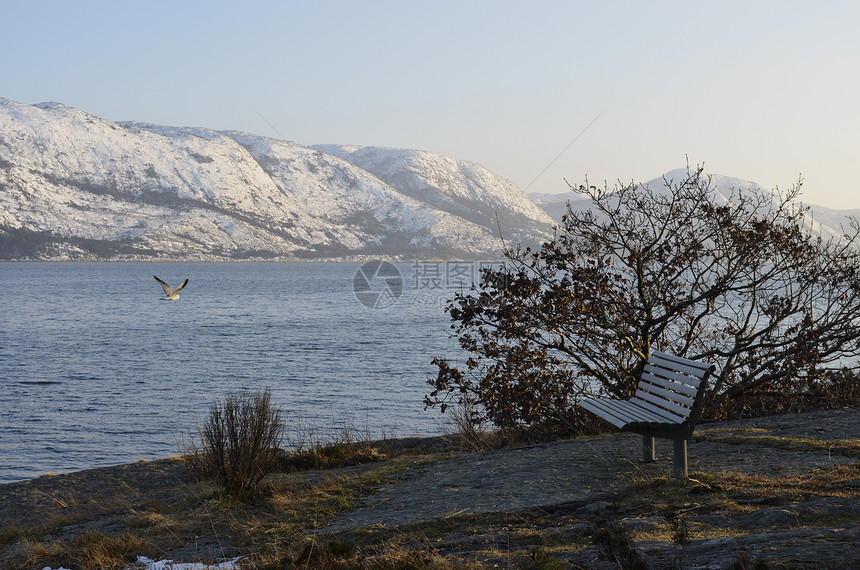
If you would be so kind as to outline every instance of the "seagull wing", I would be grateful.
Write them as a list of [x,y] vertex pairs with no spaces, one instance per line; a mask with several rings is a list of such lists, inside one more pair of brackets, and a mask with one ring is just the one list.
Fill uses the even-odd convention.
[[153,276],[158,283],[161,284],[166,296],[170,296],[173,292],[173,291],[168,284],[163,281],[156,276]]
[[187,285],[189,281],[187,278],[179,287],[173,290],[174,293],[177,293]]

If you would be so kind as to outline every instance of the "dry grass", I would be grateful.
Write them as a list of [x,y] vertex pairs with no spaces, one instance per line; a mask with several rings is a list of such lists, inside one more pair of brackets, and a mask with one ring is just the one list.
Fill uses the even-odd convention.
[[24,567],[38,568],[59,566],[97,570],[110,570],[123,567],[139,552],[149,546],[137,535],[130,533],[107,534],[96,531],[86,531],[67,542],[60,541],[23,543],[22,554]]
[[[790,505],[827,497],[860,500],[860,462],[821,469],[788,473],[778,477],[758,477],[736,472],[691,472],[691,481],[683,483],[633,470],[612,503],[595,514],[576,513],[577,506],[509,513],[455,515],[438,520],[395,527],[370,526],[336,534],[320,532],[344,512],[362,505],[365,497],[384,484],[396,481],[403,472],[428,462],[445,460],[451,453],[391,455],[366,438],[341,433],[335,441],[311,440],[279,471],[262,480],[255,497],[244,500],[225,496],[213,482],[189,481],[148,490],[143,495],[127,485],[119,492],[96,496],[65,490],[40,496],[50,508],[37,524],[0,523],[0,567],[14,569],[51,567],[123,569],[139,555],[157,559],[210,562],[242,555],[244,565],[255,569],[296,568],[374,568],[385,569],[514,568],[549,569],[577,567],[573,560],[634,556],[624,546],[657,542],[672,545],[677,567],[683,567],[684,551],[692,541],[739,536],[749,531],[739,521],[764,508]],[[798,451],[836,449],[847,455],[857,448],[858,442],[774,437],[763,431],[732,433],[709,430],[703,437],[714,441],[771,446]],[[826,512],[807,512],[796,523],[821,527],[852,523]],[[298,467],[330,467],[354,465],[299,473]]]
[[767,435],[767,430],[747,430],[743,433],[738,433],[738,430],[709,430],[706,434],[696,436],[702,440],[737,445],[755,445],[763,447],[769,447],[786,451],[806,452],[811,451],[826,451],[830,453],[860,458],[860,440],[835,440]]

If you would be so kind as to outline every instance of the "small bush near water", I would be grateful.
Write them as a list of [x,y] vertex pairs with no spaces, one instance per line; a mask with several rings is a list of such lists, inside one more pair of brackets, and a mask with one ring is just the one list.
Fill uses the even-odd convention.
[[238,498],[250,498],[254,495],[261,480],[277,467],[283,438],[283,425],[281,419],[281,409],[272,406],[270,389],[251,395],[228,394],[222,401],[215,401],[210,407],[208,416],[203,426],[197,425],[199,440],[191,443],[188,450],[188,459],[192,472],[202,478],[212,478],[220,488],[223,495]]

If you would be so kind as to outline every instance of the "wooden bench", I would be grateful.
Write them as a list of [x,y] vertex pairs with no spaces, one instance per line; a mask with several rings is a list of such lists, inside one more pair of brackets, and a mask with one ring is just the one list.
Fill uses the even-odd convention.
[[645,366],[634,396],[628,400],[593,398],[580,401],[578,405],[606,420],[623,430],[641,434],[643,438],[643,461],[655,461],[654,437],[674,440],[674,476],[685,480],[687,476],[687,440],[691,437],[701,410],[708,377],[713,371],[715,366],[653,350]]

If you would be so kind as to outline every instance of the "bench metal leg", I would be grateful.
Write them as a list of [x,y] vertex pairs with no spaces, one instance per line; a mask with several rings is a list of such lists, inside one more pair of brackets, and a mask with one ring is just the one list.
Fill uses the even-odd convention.
[[642,438],[643,462],[652,462],[656,461],[655,446],[655,438],[650,436],[643,435]]
[[676,479],[686,480],[688,474],[687,451],[687,444],[686,440],[673,440],[673,457],[674,467],[673,471]]

